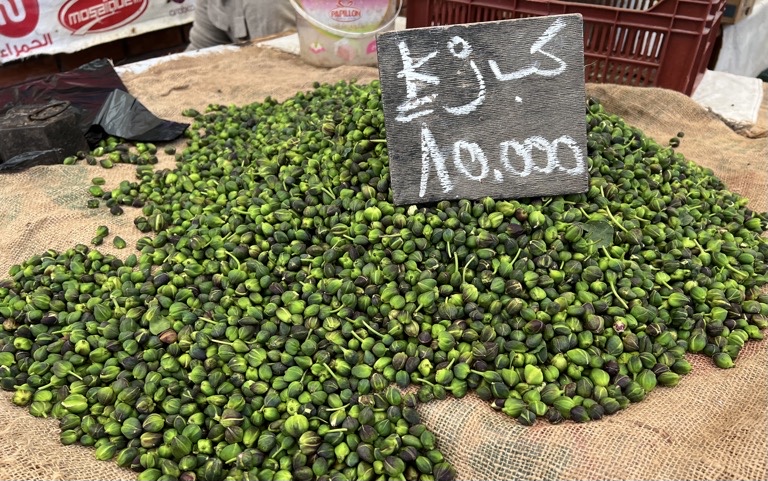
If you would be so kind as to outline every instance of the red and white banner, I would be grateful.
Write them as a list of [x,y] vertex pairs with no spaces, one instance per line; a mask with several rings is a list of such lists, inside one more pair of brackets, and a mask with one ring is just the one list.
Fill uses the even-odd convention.
[[35,55],[45,54],[72,53],[100,44],[149,32],[193,22],[194,0],[67,0],[63,2],[48,0],[0,0],[0,64]]

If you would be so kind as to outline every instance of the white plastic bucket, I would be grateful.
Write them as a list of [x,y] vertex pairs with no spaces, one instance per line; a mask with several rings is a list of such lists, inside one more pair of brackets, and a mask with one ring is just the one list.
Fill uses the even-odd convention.
[[362,65],[373,66],[377,65],[376,43],[375,35],[380,32],[392,30],[402,7],[403,0],[298,0],[289,0],[296,12],[296,22],[300,46],[300,57],[309,64],[324,67],[333,67],[343,65]]

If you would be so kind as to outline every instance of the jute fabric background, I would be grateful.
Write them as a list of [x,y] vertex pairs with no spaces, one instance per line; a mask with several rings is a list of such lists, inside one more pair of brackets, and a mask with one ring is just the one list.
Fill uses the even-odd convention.
[[[436,432],[442,450],[462,480],[555,480],[768,480],[768,342],[749,342],[731,370],[719,370],[705,357],[689,356],[694,370],[674,388],[658,388],[644,401],[602,421],[583,424],[566,423],[554,426],[542,421],[531,427],[523,427],[474,397],[430,403],[420,410],[427,425]],[[117,165],[110,170],[85,165],[67,166],[40,166],[18,173],[0,175],[0,278],[14,264],[48,249],[64,250],[79,243],[88,244],[98,225],[107,225],[111,233],[100,250],[126,257],[141,234],[133,227],[134,209],[126,209],[124,216],[114,217],[105,208],[86,209],[91,177],[105,177],[109,189],[136,177],[133,165]],[[281,100],[312,87],[312,83],[356,79],[363,84],[379,76],[375,68],[343,67],[329,70],[310,67],[288,54],[247,46],[235,52],[169,61],[144,72],[122,76],[131,93],[158,116],[185,122],[180,112],[187,107],[203,110],[211,103],[244,105],[271,97]],[[749,198],[752,209],[768,211],[768,140],[742,137],[684,95],[669,91],[616,86],[588,85],[588,94],[601,100],[609,111],[617,114],[663,144],[681,130],[686,134],[679,149],[687,158],[712,169],[731,189]],[[57,421],[33,418],[26,410],[11,405],[9,393],[1,393],[0,398],[0,479],[33,480],[135,480],[136,473],[117,468],[113,462],[96,461],[90,448],[59,445]],[[111,244],[114,233],[127,240],[130,248],[118,252]],[[162,154],[159,168],[173,168],[173,160]],[[183,139],[174,143],[182,149]]]

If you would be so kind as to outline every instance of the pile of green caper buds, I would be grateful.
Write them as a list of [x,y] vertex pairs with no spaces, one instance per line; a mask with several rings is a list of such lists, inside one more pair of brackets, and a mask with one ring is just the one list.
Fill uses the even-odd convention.
[[323,84],[280,103],[271,98],[246,106],[211,105],[206,112],[184,111],[194,119],[174,169],[137,168],[137,177],[108,192],[91,187],[93,196],[109,200],[113,213],[129,212],[142,233],[136,252],[122,259],[81,244],[62,252],[48,250],[15,266],[0,286],[0,385],[35,416],[59,418],[62,443],[95,446],[96,457],[138,471],[140,480],[451,480],[457,474],[439,450],[439,440],[420,420],[422,404],[472,393],[526,426],[543,417],[551,423],[596,421],[642,400],[658,386],[675,386],[691,369],[686,353],[704,353],[720,368],[731,368],[748,339],[762,339],[768,313],[768,297],[758,291],[768,283],[767,217],[749,209],[745,199],[727,190],[715,176],[607,112],[593,99],[586,103],[590,188],[583,194],[513,200],[442,201],[428,206],[393,206],[379,84]]

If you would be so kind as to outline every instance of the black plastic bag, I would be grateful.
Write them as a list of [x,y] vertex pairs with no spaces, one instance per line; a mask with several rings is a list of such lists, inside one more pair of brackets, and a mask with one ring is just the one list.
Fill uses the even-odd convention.
[[4,116],[0,116],[0,171],[19,170],[36,165],[61,164],[67,156],[89,150],[89,146],[78,126],[79,122],[78,115],[67,101],[56,101],[43,106],[31,105],[14,107],[6,112]]
[[173,122],[160,119],[153,114],[135,98],[125,91],[119,90],[113,90],[108,96],[100,110],[92,121],[91,130],[97,126],[110,135],[128,140],[147,142],[162,142],[174,140],[181,135],[189,124]]
[[[92,148],[100,140],[109,135],[133,141],[152,142],[164,142],[174,140],[182,134],[189,124],[160,119],[153,114],[136,99],[128,93],[127,89],[109,61],[105,59],[98,59],[73,70],[0,90],[0,115],[17,106],[45,104],[56,101],[67,101],[77,114],[79,128]],[[33,163],[27,158],[24,165],[28,166]],[[35,146],[30,146],[30,152],[35,151]],[[6,163],[12,159],[5,159]]]

